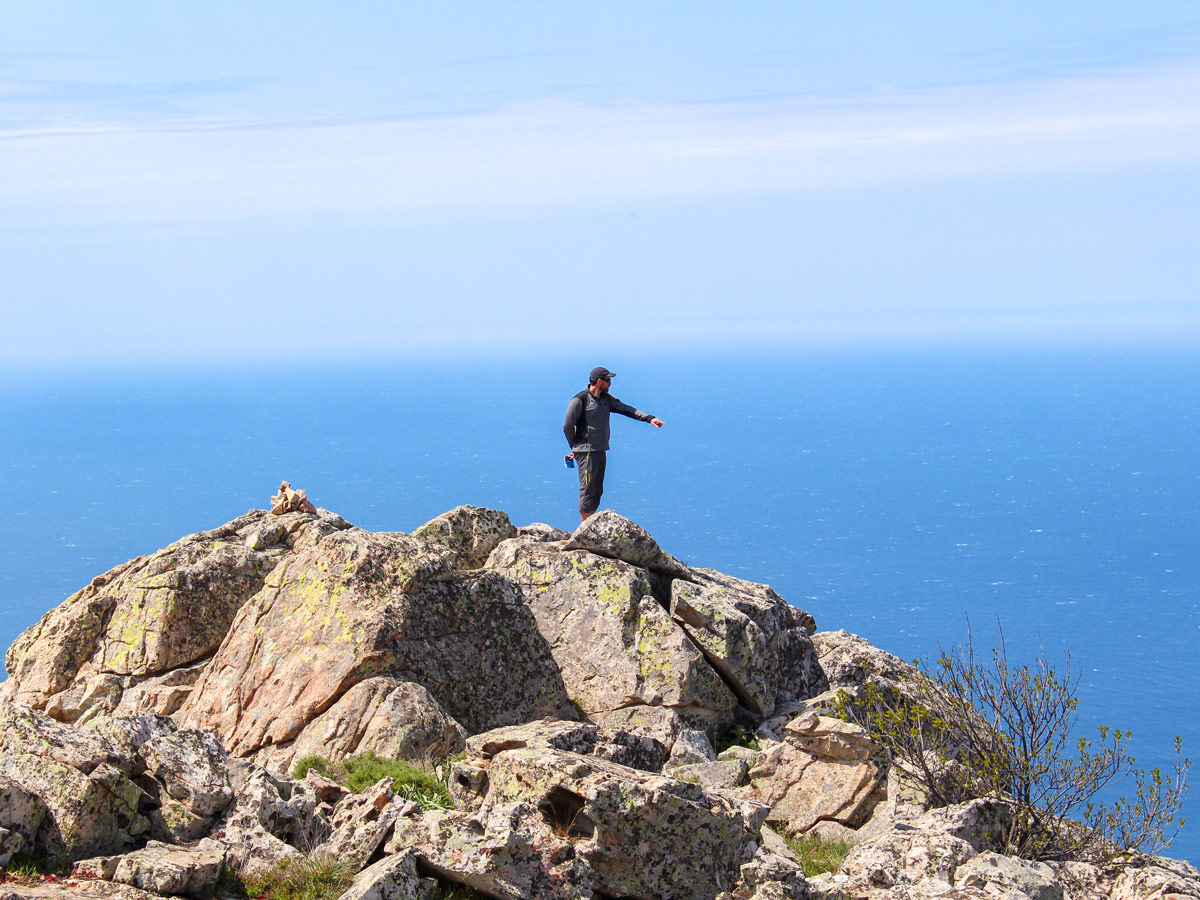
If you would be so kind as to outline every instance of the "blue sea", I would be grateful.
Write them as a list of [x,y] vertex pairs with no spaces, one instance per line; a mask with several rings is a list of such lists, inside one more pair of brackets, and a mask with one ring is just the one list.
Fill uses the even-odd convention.
[[[1040,650],[1080,672],[1080,733],[1108,724],[1131,730],[1138,764],[1170,766],[1177,733],[1187,754],[1200,755],[1197,685],[1200,681],[1200,356],[1182,353],[1025,351],[1021,352],[830,353],[798,355],[631,354],[545,361],[509,358],[361,365],[311,359],[199,369],[7,373],[1,390],[0,645],[4,645],[99,572],[193,532],[211,528],[267,502],[283,478],[364,529],[408,531],[460,503],[504,509],[518,525],[539,521],[570,529],[577,522],[575,474],[563,467],[562,411],[594,364],[615,369],[614,395],[665,420],[663,430],[615,417],[604,504],[644,525],[667,550],[687,561],[769,584],[816,617],[820,630],[846,628],[905,658],[928,657],[974,633],[977,647],[991,648],[1002,625],[1012,660],[1028,661]],[[1199,822],[1185,827],[1169,853],[1200,862]]]

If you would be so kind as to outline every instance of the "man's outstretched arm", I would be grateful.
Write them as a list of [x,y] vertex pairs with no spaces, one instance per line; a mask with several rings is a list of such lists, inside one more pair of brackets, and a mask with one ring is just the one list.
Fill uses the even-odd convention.
[[611,410],[625,416],[641,421],[648,422],[658,429],[664,425],[663,421],[649,414],[623,403],[616,398],[610,396],[610,400]]

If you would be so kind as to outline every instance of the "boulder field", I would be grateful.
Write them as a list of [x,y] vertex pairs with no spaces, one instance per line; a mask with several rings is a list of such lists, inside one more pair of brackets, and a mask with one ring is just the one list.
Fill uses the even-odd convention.
[[[407,533],[363,531],[329,511],[253,512],[101,574],[20,636],[6,654],[7,681],[0,685],[0,867],[17,855],[71,866],[71,876],[31,883],[0,882],[0,898],[212,896],[224,890],[223,871],[249,878],[314,853],[348,861],[358,871],[345,900],[434,900],[455,884],[510,900],[848,900],[929,898],[1038,900],[1200,897],[1200,872],[1185,862],[1156,858],[1137,868],[1103,871],[1082,862],[1034,863],[1004,856],[988,840],[1010,812],[1001,801],[979,800],[931,811],[890,777],[884,756],[860,727],[830,716],[834,692],[869,684],[900,691],[909,665],[845,631],[818,632],[814,620],[769,587],[687,564],[665,552],[643,528],[611,511],[600,511],[571,534],[542,524],[516,528],[503,512],[463,505]],[[316,773],[292,778],[297,760],[317,755],[334,762],[366,753],[409,760],[441,775],[453,802],[421,805],[403,796],[389,777],[355,794]],[[854,845],[838,872],[806,878],[788,840],[813,835]],[[755,737],[754,745],[715,750],[732,734]]]

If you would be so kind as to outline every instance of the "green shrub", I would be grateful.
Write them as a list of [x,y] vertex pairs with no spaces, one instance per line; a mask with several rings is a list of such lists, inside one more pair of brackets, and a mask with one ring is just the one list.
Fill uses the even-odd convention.
[[303,779],[309,770],[314,770],[319,774],[327,778],[332,778],[333,767],[329,760],[319,755],[306,755],[296,762],[293,771],[293,776],[297,779]]
[[371,752],[343,760],[338,767],[345,771],[345,779],[337,779],[353,792],[361,792],[385,777],[393,778],[393,789],[396,794],[419,804],[422,809],[445,809],[453,806],[453,802],[446,786],[434,775],[403,760],[385,758]]
[[[919,673],[906,681],[901,692],[886,692],[867,684],[857,698],[842,697],[842,711],[865,726],[936,807],[973,797],[988,797],[1010,801],[1014,817],[1008,833],[997,836],[1002,852],[1034,860],[1086,859],[1100,864],[1133,861],[1139,853],[1154,854],[1167,847],[1185,820],[1175,818],[1185,792],[1190,761],[1183,759],[1178,737],[1173,773],[1137,769],[1127,747],[1132,733],[1100,727],[1098,741],[1072,737],[1076,721],[1078,676],[1071,671],[1069,656],[1061,678],[1041,652],[1032,665],[1009,664],[1003,633],[989,660],[977,658],[969,631],[966,645],[942,653],[934,666],[918,662]],[[1103,803],[1095,799],[1102,790],[1128,779],[1135,788],[1134,799]]]
[[244,878],[243,882],[247,896],[253,900],[331,900],[341,895],[349,886],[357,871],[356,865],[351,861],[341,860],[322,854],[311,854],[301,859],[285,860],[268,872]]
[[810,877],[827,872],[836,873],[851,848],[849,844],[833,840],[827,840],[815,834],[808,834],[799,838],[785,837],[786,843],[799,860],[805,876]]
[[294,777],[301,778],[311,769],[347,787],[353,793],[359,793],[387,776],[393,778],[393,790],[399,796],[417,803],[425,810],[453,808],[453,802],[446,785],[434,774],[406,761],[379,756],[371,751],[333,763],[320,756],[307,756],[298,761],[294,768]]

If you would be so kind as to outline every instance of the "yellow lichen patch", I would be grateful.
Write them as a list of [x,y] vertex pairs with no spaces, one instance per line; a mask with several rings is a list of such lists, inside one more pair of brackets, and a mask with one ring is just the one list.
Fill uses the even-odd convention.
[[636,622],[637,638],[634,655],[640,677],[648,678],[654,675],[665,675],[670,673],[672,668],[670,661],[664,653],[668,639],[673,636],[674,626],[664,618],[649,619],[643,615],[639,615]]

